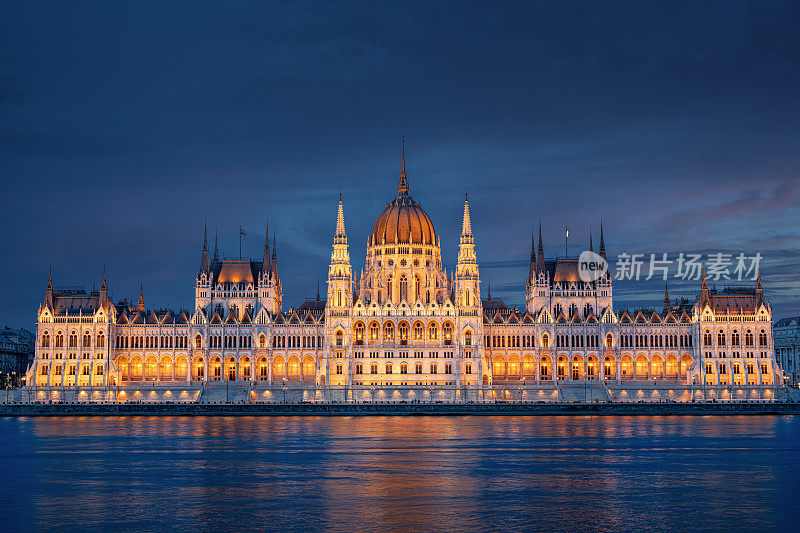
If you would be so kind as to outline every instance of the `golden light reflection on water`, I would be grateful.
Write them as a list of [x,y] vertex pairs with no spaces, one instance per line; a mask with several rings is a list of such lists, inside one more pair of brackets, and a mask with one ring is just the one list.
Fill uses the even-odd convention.
[[790,486],[797,489],[799,419],[790,417],[526,417],[89,417],[10,419],[0,421],[4,443],[0,468],[16,470],[21,490],[7,495],[11,503],[19,503],[15,517],[38,528],[108,528],[125,523],[136,529],[192,528],[209,529],[324,529],[459,530],[536,529],[575,530],[686,529],[688,516],[698,515],[707,527],[754,527],[797,512],[779,503]]

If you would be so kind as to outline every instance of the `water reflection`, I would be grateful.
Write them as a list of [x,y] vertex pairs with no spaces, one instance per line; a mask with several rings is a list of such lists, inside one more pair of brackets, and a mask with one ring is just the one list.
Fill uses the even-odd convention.
[[0,486],[0,509],[13,528],[58,529],[287,529],[496,530],[501,529],[604,530],[791,527],[800,515],[786,499],[798,489],[800,421],[794,417],[304,417],[264,418],[242,417],[90,417],[0,419],[0,465],[13,481]]

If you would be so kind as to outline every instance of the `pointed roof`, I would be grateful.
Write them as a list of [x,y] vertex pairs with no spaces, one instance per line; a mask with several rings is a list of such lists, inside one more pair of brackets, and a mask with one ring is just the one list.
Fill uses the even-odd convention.
[[404,137],[403,135],[402,142],[401,171],[398,182],[398,196],[403,197],[408,196],[409,190],[409,183],[406,172],[405,156]]
[[465,201],[463,214],[462,229],[461,237],[472,237],[471,220],[470,216],[468,198],[468,194],[465,193]]
[[601,219],[600,229],[601,231],[600,237],[599,254],[599,255],[604,258],[606,257],[606,251],[604,239],[603,224]]
[[545,272],[546,268],[544,256],[542,237],[542,232],[541,219],[539,222],[538,243],[536,261],[536,273]]
[[207,238],[207,222],[204,221],[204,235],[202,251],[201,258],[201,265],[200,272],[206,272],[206,273],[210,271],[209,258],[209,254]]
[[219,261],[218,246],[218,231],[215,230],[215,240],[213,256],[213,261],[217,262]]
[[589,251],[592,252],[593,252],[592,232],[591,227],[590,226],[589,246]]
[[343,212],[342,195],[340,192],[339,197],[339,201],[337,213],[336,232],[334,238],[334,244],[347,244],[347,237],[345,227],[344,217]]
[[140,284],[140,290],[138,302],[138,308],[137,308],[140,313],[143,313],[145,310],[143,296],[143,287],[141,283]]

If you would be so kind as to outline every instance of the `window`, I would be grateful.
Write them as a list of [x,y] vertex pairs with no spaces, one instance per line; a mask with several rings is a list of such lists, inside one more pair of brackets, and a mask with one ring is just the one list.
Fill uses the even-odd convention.
[[446,343],[450,343],[452,339],[452,326],[450,323],[446,323],[443,328],[443,339]]
[[422,364],[421,362],[417,362],[416,364],[415,362],[415,374],[422,374]]
[[337,363],[336,368],[336,373],[337,375],[341,375],[343,372],[343,368],[341,363]]
[[378,368],[377,363],[371,363],[370,368],[370,374],[375,375],[378,373]]
[[452,374],[452,364],[450,363],[446,363],[444,373],[447,374]]
[[77,347],[77,336],[74,332],[70,334],[69,341],[69,348],[73,348]]
[[469,330],[468,329],[465,333],[465,345],[467,346],[471,346],[472,344],[472,332]]
[[432,323],[430,324],[429,325],[429,340],[434,341],[438,339],[438,327],[436,323]]
[[359,375],[362,374],[363,374],[363,364],[361,363],[357,363],[355,369],[355,374]]
[[59,348],[64,346],[64,338],[63,333],[59,332],[56,336],[55,345],[55,347]]
[[394,340],[394,326],[392,322],[386,322],[384,326],[384,340],[390,342]]
[[406,275],[402,275],[400,279],[400,301],[408,299],[408,285]]
[[424,328],[421,322],[418,322],[414,324],[414,339],[417,340],[423,340],[424,338]]
[[46,332],[42,335],[41,342],[41,347],[49,348],[50,346],[50,336],[48,332]]
[[355,343],[358,344],[363,344],[364,336],[364,327],[363,323],[360,323],[360,322],[356,324],[355,329]]
[[266,338],[264,334],[261,334],[259,337],[259,347],[263,349],[264,348],[266,347]]
[[751,330],[747,330],[745,334],[745,345],[748,346],[753,346],[754,342],[754,338],[753,334]]
[[421,284],[419,276],[415,276],[415,299],[419,300],[421,295]]
[[387,280],[387,300],[391,301],[393,292],[392,293],[393,285],[393,279],[391,275],[390,275]]
[[472,374],[472,364],[468,362],[468,363],[465,364],[465,374]]
[[726,342],[726,336],[724,332],[724,330],[719,330],[718,335],[717,342],[719,346],[725,346]]
[[703,342],[704,346],[711,346],[712,344],[712,339],[711,335],[710,330],[706,329],[704,333],[703,338]]
[[766,346],[768,345],[766,333],[764,329],[761,329],[759,335],[759,345],[762,346]]
[[545,333],[542,337],[542,347],[547,348],[549,348],[549,335]]
[[402,363],[400,367],[400,374],[407,374],[408,367],[406,363]]
[[734,346],[739,346],[740,344],[740,338],[739,334],[737,330],[733,330],[731,337],[731,345]]
[[342,346],[343,344],[343,332],[339,329],[336,333],[336,346]]
[[430,363],[430,374],[437,374],[437,364],[435,363]]
[[370,325],[370,339],[373,340],[377,340],[379,337],[379,327],[377,322],[372,322]]
[[385,373],[388,374],[392,374],[393,372],[392,364],[391,362],[387,362],[385,366]]
[[195,345],[196,349],[200,349],[202,345],[202,339],[200,334],[197,334],[195,338]]
[[402,323],[401,323],[398,329],[399,329],[399,338],[402,344],[406,343],[408,339],[408,324],[404,322]]

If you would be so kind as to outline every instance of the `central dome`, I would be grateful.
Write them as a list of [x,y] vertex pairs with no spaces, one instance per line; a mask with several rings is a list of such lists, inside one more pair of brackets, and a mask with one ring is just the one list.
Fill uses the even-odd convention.
[[388,204],[378,217],[374,224],[369,245],[400,244],[414,244],[437,245],[437,239],[433,224],[425,211],[409,196],[409,185],[405,169],[405,161],[403,153],[402,168],[398,184],[398,194],[394,200]]

